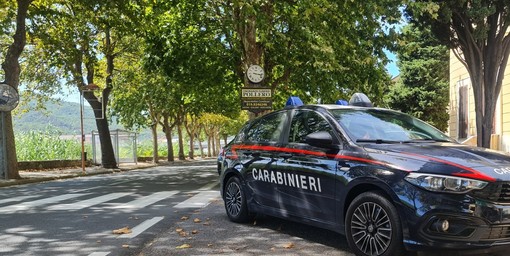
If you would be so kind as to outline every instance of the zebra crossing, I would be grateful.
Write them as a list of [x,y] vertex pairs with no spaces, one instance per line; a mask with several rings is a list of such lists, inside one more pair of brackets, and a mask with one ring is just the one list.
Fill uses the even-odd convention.
[[[97,195],[91,192],[85,193],[72,193],[44,198],[39,198],[33,195],[29,196],[22,196],[0,199],[0,214],[9,214],[26,212],[37,209],[39,211],[76,211],[94,207],[100,207],[111,210],[128,211],[133,211],[148,207],[161,201],[178,195],[181,191],[174,190],[170,191],[165,191],[155,192],[149,195],[142,196],[131,192],[120,192]],[[209,202],[219,197],[219,191],[210,189],[216,184],[210,184],[200,189],[197,194],[188,199],[173,206],[175,208],[202,208],[208,205]],[[111,201],[128,197],[132,196],[130,201],[121,203],[117,202],[111,203]],[[181,192],[187,196],[190,192]]]

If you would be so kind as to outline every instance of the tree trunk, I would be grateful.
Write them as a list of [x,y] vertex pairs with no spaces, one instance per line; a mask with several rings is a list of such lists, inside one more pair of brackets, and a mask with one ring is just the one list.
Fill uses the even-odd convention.
[[[117,163],[112,145],[108,122],[106,112],[107,114],[107,107],[109,100],[109,96],[111,91],[113,87],[112,80],[112,76],[114,69],[114,58],[113,49],[114,47],[111,42],[110,32],[110,28],[106,28],[106,43],[105,45],[107,49],[106,55],[106,59],[107,63],[106,70],[107,77],[106,78],[106,86],[102,93],[102,113],[97,113],[98,114],[102,114],[104,118],[102,119],[96,119],[96,122],[101,143],[102,161],[102,166],[106,168],[117,168]],[[88,67],[87,70],[93,70],[93,67]],[[88,81],[92,84],[92,79]],[[97,100],[100,102],[101,98]],[[95,115],[97,111],[94,111]],[[95,116],[98,118],[98,115]]]
[[194,159],[194,140],[193,136],[190,136],[189,141],[190,148],[189,149],[189,155],[188,153],[189,159]]
[[220,142],[221,140],[219,133],[218,131],[215,135],[216,143],[215,151],[214,152],[214,156],[217,156],[219,154],[221,146]]
[[172,133],[173,127],[175,126],[175,122],[174,121],[171,125],[169,120],[170,118],[171,117],[167,114],[163,114],[163,123],[162,123],[164,134],[165,132],[165,137],[167,141],[167,161],[172,162],[174,161],[174,153],[173,148]]
[[[32,0],[17,0],[16,28],[15,33],[13,36],[13,43],[9,46],[5,56],[5,60],[2,64],[2,69],[4,70],[5,78],[4,84],[5,83],[13,87],[17,90],[19,85],[20,75],[21,71],[19,62],[19,58],[26,44],[26,18],[29,6]],[[5,154],[6,162],[5,178],[14,179],[19,179],[18,163],[16,153],[16,149],[11,112],[6,112],[4,116],[5,142],[4,140],[6,150]]]
[[216,142],[214,134],[214,132],[211,137],[211,147],[209,149],[210,153],[211,151],[211,156],[216,156]]
[[[95,68],[96,63],[91,59],[87,58],[85,62],[83,62],[83,55],[76,58],[74,65],[74,77],[77,82],[78,89],[82,92],[84,97],[92,108],[94,114],[100,142],[101,152],[101,160],[103,168],[117,168],[117,162],[114,151],[107,116],[107,105],[109,100],[109,96],[113,86],[111,76],[114,69],[114,58],[112,46],[110,39],[109,29],[106,30],[106,48],[108,49],[106,53],[106,71],[107,75],[106,80],[106,85],[102,92],[100,99],[94,94],[93,89],[98,87],[94,84]],[[85,64],[86,72],[87,85],[84,84],[83,79],[83,64]]]
[[[84,97],[90,105],[92,107],[95,118],[96,126],[98,130],[99,140],[100,138],[101,158],[102,166],[105,168],[117,168],[117,163],[114,152],[111,136],[109,128],[108,120],[105,114],[106,108],[96,96],[90,91],[84,91],[83,94]],[[106,88],[103,92],[103,99],[105,96]]]
[[208,148],[207,156],[210,157],[212,156],[211,149],[212,149],[212,145],[211,138],[206,132],[207,136],[207,150]]
[[189,159],[194,159],[194,126],[194,121],[192,117],[186,117],[184,120],[184,125],[187,133],[189,137],[189,150],[188,155]]
[[157,163],[159,162],[158,149],[158,144],[157,127],[157,123],[153,123],[155,124],[151,125],[151,129],[153,140],[153,163]]
[[169,128],[167,133],[167,131],[165,131],[165,135],[167,140],[167,155],[168,153],[167,160],[169,162],[173,162],[174,160],[174,152],[173,147],[172,134],[172,130],[170,129]]
[[177,125],[178,138],[179,148],[178,155],[178,159],[181,160],[185,160],[184,149],[183,136],[182,129],[182,125],[180,124]]
[[201,130],[199,130],[198,135],[197,133],[196,137],[198,141],[201,157],[201,158],[205,158],[204,148],[203,147],[201,138],[200,133]]

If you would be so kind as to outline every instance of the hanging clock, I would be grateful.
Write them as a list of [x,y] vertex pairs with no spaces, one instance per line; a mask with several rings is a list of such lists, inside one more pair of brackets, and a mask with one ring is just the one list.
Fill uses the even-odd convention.
[[246,75],[249,81],[253,83],[260,83],[264,78],[264,71],[262,67],[258,65],[250,65],[246,73]]

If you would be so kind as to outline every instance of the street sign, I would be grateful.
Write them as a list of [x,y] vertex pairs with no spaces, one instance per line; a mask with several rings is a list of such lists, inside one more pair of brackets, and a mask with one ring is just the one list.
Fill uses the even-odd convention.
[[242,87],[241,90],[241,109],[250,111],[254,113],[257,113],[272,109],[272,92],[271,88],[267,87]]
[[242,109],[247,110],[255,109],[264,110],[271,110],[272,108],[272,101],[268,100],[242,100]]
[[241,95],[242,98],[267,98],[271,99],[272,97],[272,92],[270,88],[260,88],[248,87],[244,87],[246,88],[242,88]]

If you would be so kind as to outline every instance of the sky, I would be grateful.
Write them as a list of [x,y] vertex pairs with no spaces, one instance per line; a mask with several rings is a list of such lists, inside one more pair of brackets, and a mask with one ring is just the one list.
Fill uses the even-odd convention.
[[387,51],[385,51],[386,54],[390,61],[386,66],[386,69],[392,78],[398,76],[400,71],[399,70],[396,63],[396,56],[394,53]]

